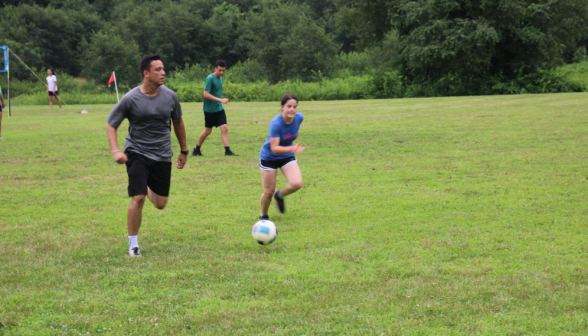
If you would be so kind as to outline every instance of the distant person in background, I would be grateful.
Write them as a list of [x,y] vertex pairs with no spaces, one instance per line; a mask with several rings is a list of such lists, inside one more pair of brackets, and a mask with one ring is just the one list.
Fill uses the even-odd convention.
[[226,63],[219,59],[215,64],[215,72],[211,74],[206,78],[203,96],[203,107],[205,123],[205,129],[200,135],[197,144],[192,153],[192,156],[202,156],[201,147],[209,134],[211,134],[213,127],[220,127],[221,131],[221,136],[225,149],[225,156],[238,156],[231,151],[229,145],[229,141],[227,121],[226,115],[222,104],[226,104],[230,101],[222,96],[223,83],[222,78],[226,69]]
[[46,79],[47,81],[47,92],[49,96],[50,108],[52,111],[53,101],[53,97],[55,97],[59,105],[60,109],[62,108],[58,95],[57,79],[52,69],[48,69],[47,71],[48,75]]
[[1,130],[2,112],[3,108],[5,108],[5,105],[1,88],[0,86],[0,141],[4,141],[4,140],[1,136]]

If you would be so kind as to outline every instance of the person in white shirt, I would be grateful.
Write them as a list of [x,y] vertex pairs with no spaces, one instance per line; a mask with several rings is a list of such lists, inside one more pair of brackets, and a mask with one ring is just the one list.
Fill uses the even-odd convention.
[[56,77],[53,70],[52,69],[48,69],[47,71],[48,75],[46,79],[47,81],[47,92],[49,96],[50,108],[52,110],[53,101],[53,97],[55,97],[59,105],[60,109],[62,108],[60,100],[58,96],[57,78]]

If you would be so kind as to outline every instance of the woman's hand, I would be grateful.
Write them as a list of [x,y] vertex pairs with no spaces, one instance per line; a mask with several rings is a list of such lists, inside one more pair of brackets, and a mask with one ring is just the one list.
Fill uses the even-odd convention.
[[305,147],[302,146],[301,143],[299,143],[293,146],[293,148],[292,153],[296,154],[300,153],[304,151]]

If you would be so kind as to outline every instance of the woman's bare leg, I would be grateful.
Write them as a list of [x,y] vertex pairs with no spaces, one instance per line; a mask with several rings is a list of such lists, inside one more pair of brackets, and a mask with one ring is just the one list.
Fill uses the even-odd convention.
[[297,163],[298,162],[294,162],[282,167],[281,170],[287,181],[288,182],[286,186],[280,190],[280,196],[284,197],[297,191],[302,187],[302,178],[300,169]]
[[260,169],[262,178],[263,188],[263,193],[261,197],[260,203],[261,211],[261,215],[268,215],[269,206],[270,206],[274,192],[275,192],[276,184],[277,170],[266,170]]

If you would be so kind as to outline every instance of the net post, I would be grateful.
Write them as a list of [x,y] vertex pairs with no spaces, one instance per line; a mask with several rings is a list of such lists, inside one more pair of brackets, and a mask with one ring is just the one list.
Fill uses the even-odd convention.
[[8,101],[9,113],[9,117],[11,117],[11,110],[10,91],[10,81],[9,62],[9,50],[7,46],[6,53],[6,61],[7,79],[7,91]]

